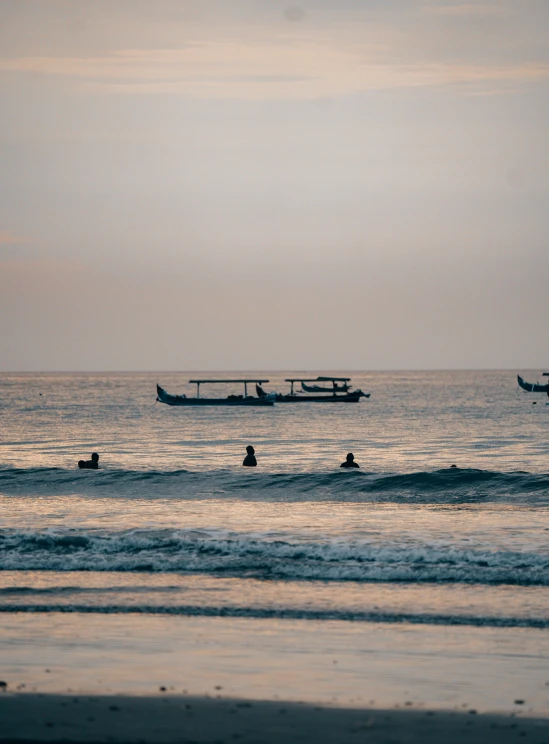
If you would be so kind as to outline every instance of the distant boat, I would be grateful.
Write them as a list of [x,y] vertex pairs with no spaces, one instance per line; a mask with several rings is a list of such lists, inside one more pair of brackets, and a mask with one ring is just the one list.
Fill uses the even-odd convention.
[[[268,380],[244,379],[208,379],[206,380],[191,380],[188,382],[197,385],[197,392],[196,397],[188,397],[185,395],[172,395],[166,392],[162,387],[157,384],[157,401],[172,406],[273,406],[276,398],[274,393],[266,394],[262,397],[249,396],[247,393],[247,385],[252,383],[261,384],[269,382]],[[230,395],[224,398],[208,398],[200,397],[200,384],[232,384],[237,383],[244,384],[244,395]]]
[[[523,389],[528,392],[547,393],[549,396],[549,384],[529,383],[524,380],[520,375],[517,375],[518,385]],[[543,373],[543,376],[549,376],[549,373]]]
[[[371,393],[363,393],[360,389],[349,391],[351,386],[347,384],[350,380],[350,378],[320,376],[316,378],[286,378],[285,381],[290,383],[291,387],[289,394],[276,394],[276,403],[282,403],[289,402],[293,403],[302,402],[314,402],[337,403],[358,402],[362,397],[369,398]],[[303,391],[305,391],[309,394],[302,395],[294,391],[294,383],[300,383]],[[332,384],[332,387],[313,385],[305,385],[311,382],[328,382]],[[264,396],[268,394],[262,389],[260,384],[256,384],[256,389],[259,397]],[[344,383],[339,386],[338,383]]]

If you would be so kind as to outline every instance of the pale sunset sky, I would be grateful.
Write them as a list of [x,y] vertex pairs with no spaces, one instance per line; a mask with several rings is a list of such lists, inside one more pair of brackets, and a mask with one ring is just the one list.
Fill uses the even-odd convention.
[[146,370],[538,368],[549,367],[549,2],[545,0],[305,0],[295,4],[273,0],[0,0],[0,370]]

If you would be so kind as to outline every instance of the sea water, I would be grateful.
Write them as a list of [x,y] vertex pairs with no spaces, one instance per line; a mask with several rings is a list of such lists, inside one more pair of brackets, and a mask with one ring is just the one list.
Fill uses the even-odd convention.
[[[545,396],[522,392],[511,371],[469,372],[382,372],[353,374],[353,384],[372,396],[352,404],[280,403],[271,408],[171,407],[154,402],[156,381],[173,394],[194,392],[186,383],[189,377],[253,377],[254,373],[4,374],[0,376],[0,610],[6,621],[16,613],[80,613],[125,618],[125,628],[136,615],[238,619],[245,623],[273,618],[316,628],[341,620],[349,628],[393,626],[545,629],[549,627],[549,411]],[[262,372],[266,390],[287,391],[284,379],[300,372]],[[100,453],[100,471],[78,471],[77,460],[89,458],[92,451]],[[254,445],[259,467],[245,470],[241,464],[248,444]],[[361,468],[350,472],[338,467],[351,451]],[[222,395],[239,390],[221,386],[201,391],[203,395]],[[521,371],[528,380],[537,373]]]

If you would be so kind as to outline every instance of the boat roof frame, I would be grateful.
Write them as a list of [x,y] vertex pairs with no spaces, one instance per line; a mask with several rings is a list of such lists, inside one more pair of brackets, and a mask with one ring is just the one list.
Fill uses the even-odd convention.
[[270,382],[266,379],[251,378],[249,379],[199,379],[201,380],[193,379],[189,380],[189,384],[213,384],[218,383],[222,384],[227,383],[257,383],[261,384]]
[[343,382],[347,382],[352,379],[348,377],[336,377],[320,376],[315,378],[305,378],[301,377],[297,378],[285,378],[285,381],[290,382],[317,382],[321,381],[328,382],[334,382],[338,381]]

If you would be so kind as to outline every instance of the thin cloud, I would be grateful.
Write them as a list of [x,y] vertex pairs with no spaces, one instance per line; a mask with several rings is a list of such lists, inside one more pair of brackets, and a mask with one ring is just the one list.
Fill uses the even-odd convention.
[[0,230],[0,245],[5,245],[9,246],[26,244],[30,241],[28,239],[9,230]]
[[29,57],[0,59],[0,71],[7,73],[30,73],[65,78],[98,89],[115,92],[176,94],[199,98],[278,99],[311,99],[349,94],[369,90],[484,83],[500,84],[534,81],[549,78],[549,64],[528,62],[514,64],[448,63],[433,61],[414,63],[393,59],[390,54],[356,45],[343,46],[326,42],[303,41],[294,45],[284,42],[245,44],[229,40],[197,43],[182,49],[121,50],[105,56],[87,57]]
[[434,15],[454,17],[471,17],[502,16],[508,14],[508,9],[503,6],[489,3],[475,3],[467,2],[465,3],[455,3],[445,4],[431,3],[422,7],[423,12]]

